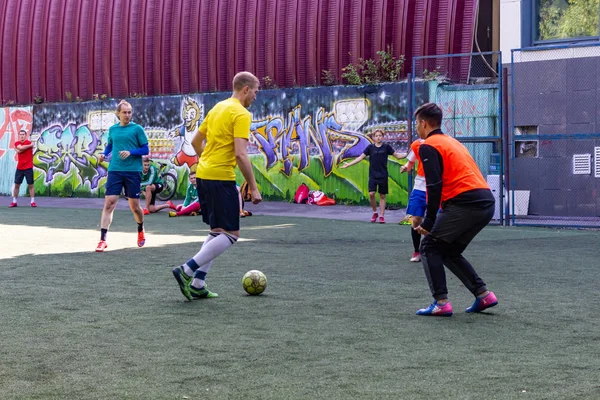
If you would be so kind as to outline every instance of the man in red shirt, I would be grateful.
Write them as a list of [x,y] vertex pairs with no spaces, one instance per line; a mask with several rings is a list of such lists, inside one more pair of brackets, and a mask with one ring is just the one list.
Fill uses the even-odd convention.
[[31,207],[37,207],[34,196],[35,195],[33,173],[33,145],[27,138],[27,131],[23,129],[19,131],[19,141],[15,143],[15,147],[17,154],[18,163],[15,175],[15,183],[13,191],[13,198],[12,202],[9,206],[10,208],[17,207],[17,198],[19,194],[20,186],[24,179],[27,181],[31,203]]

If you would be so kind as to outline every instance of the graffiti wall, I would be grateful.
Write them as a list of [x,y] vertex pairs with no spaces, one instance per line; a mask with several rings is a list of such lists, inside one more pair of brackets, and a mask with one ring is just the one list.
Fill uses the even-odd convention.
[[[339,169],[340,162],[359,156],[371,141],[369,134],[376,129],[384,129],[386,141],[399,151],[406,151],[408,147],[407,125],[408,87],[405,82],[384,85],[355,87],[326,87],[260,91],[250,110],[253,116],[248,148],[256,178],[265,199],[291,201],[298,186],[304,182],[312,189],[319,190],[342,203],[367,203],[368,162],[364,161],[347,169]],[[117,122],[115,112],[117,100],[37,105],[29,113],[29,125],[33,120],[32,139],[36,144],[34,155],[36,194],[52,196],[103,197],[108,164],[98,162],[98,155],[104,151],[109,127]],[[177,196],[184,197],[189,171],[195,169],[198,161],[190,142],[205,115],[217,102],[229,97],[229,92],[193,95],[132,99],[133,120],[145,128],[149,141],[152,158],[163,170],[177,176]],[[407,200],[407,175],[399,176],[399,162],[392,157],[389,161],[390,180],[388,204],[405,205]],[[418,87],[419,102],[426,101],[428,94],[427,87]],[[9,119],[10,112],[6,111],[5,119]],[[238,170],[239,184],[243,179]],[[3,186],[2,193],[9,193]]]
[[[32,111],[31,107],[16,107],[12,108],[0,108],[0,194],[8,194],[12,193],[13,185],[17,163],[17,153],[15,149],[15,142],[18,141],[18,134],[21,129],[26,129],[30,134],[32,130]],[[25,193],[27,189],[27,184],[21,185],[21,194]]]

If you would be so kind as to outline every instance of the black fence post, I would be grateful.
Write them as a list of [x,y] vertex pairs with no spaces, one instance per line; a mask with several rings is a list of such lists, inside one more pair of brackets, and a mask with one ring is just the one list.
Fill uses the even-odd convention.
[[[408,100],[409,98],[408,106],[407,127],[408,141],[408,145],[407,152],[410,152],[412,141],[413,136],[412,121],[414,111],[413,108],[414,99],[413,98],[414,94],[413,81],[413,77],[412,73],[407,73],[408,83]],[[412,169],[407,171],[408,175],[407,177],[408,183],[408,190],[409,198],[413,188]]]

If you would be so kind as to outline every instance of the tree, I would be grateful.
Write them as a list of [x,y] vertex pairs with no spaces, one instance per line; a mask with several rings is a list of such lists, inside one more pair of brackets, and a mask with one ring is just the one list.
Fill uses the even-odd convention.
[[598,36],[599,32],[599,0],[539,0],[539,40],[545,40],[591,36]]

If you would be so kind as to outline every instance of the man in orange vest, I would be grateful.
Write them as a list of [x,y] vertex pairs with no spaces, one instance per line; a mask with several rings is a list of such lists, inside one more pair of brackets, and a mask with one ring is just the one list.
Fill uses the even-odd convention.
[[448,298],[444,265],[459,278],[475,297],[474,303],[465,310],[469,313],[476,313],[497,305],[498,301],[493,292],[489,291],[472,266],[462,255],[467,246],[473,239],[492,219],[494,212],[494,198],[487,183],[467,149],[457,140],[443,133],[440,129],[443,115],[441,110],[435,103],[427,103],[415,110],[416,127],[419,137],[426,140],[419,147],[419,157],[422,162],[425,174],[427,197],[427,208],[422,224],[414,229],[420,234],[425,235],[421,243],[421,259],[434,301],[429,307],[418,310],[416,315],[443,316],[452,316],[452,307]]

